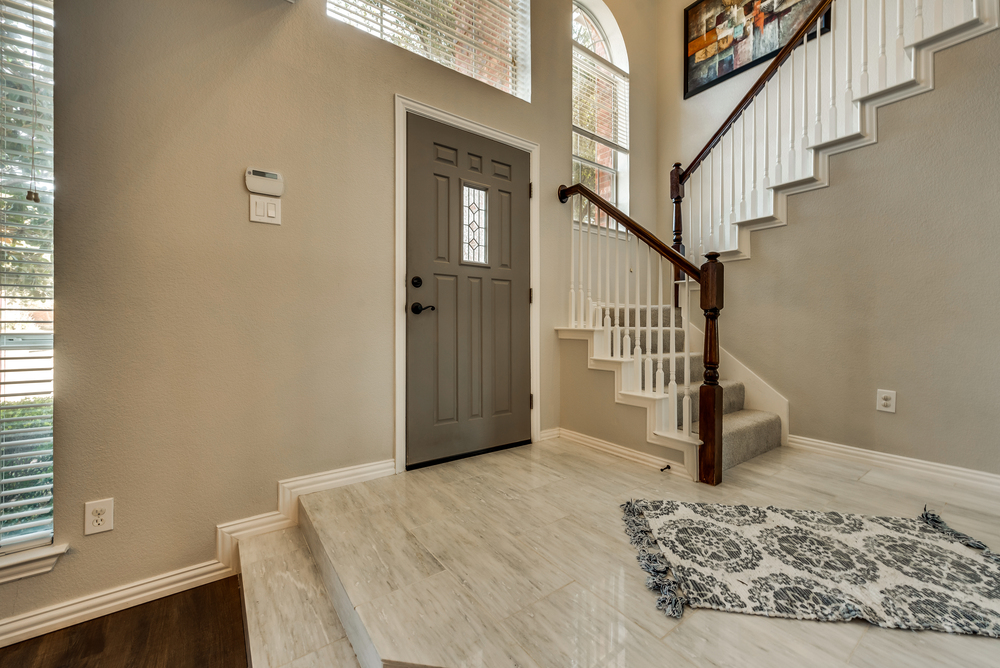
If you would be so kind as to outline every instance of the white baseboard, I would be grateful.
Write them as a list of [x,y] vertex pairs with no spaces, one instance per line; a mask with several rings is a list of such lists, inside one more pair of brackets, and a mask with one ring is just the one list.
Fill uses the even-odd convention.
[[560,437],[579,444],[641,464],[661,469],[669,465],[671,473],[690,479],[690,475],[683,464],[629,448],[624,446],[566,429],[560,427],[559,432]]
[[219,525],[217,529],[216,560],[192,566],[6,619],[0,620],[0,648],[14,643],[218,580],[240,572],[238,545],[241,539],[297,525],[297,498],[301,495],[394,474],[396,465],[392,459],[278,481],[278,506],[279,510]]
[[787,442],[790,447],[808,450],[823,454],[860,461],[876,466],[914,471],[929,474],[957,482],[978,484],[1000,490],[1000,475],[907,457],[879,452],[800,436],[790,435]]
[[556,427],[558,428],[554,428],[540,431],[538,441],[542,441],[560,437],[560,428]]
[[218,561],[214,560],[115,588],[37,610],[0,621],[0,647],[2,647],[53,631],[208,583],[233,575],[233,571]]

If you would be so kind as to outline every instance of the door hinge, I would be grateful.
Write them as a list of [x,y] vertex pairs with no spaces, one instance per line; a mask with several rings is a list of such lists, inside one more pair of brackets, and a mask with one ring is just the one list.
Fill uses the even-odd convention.
[[532,198],[533,198],[533,183],[529,182],[529,199]]
[[529,394],[529,410],[533,409],[533,394]]
[[533,303],[533,289],[529,288],[529,304]]

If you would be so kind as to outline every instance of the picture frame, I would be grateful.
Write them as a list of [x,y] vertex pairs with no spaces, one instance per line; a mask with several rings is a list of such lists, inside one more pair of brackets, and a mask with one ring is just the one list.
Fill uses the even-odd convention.
[[[687,99],[775,56],[813,12],[821,0],[699,0],[684,9],[685,41],[684,99]],[[831,14],[828,10],[820,21],[821,34],[829,31]],[[808,41],[816,38],[816,29],[807,34]]]

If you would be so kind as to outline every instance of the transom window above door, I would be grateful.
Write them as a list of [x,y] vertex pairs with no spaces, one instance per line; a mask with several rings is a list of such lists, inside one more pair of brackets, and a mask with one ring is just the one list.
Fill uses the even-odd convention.
[[327,14],[379,38],[530,102],[531,95],[530,32],[530,0],[327,0]]

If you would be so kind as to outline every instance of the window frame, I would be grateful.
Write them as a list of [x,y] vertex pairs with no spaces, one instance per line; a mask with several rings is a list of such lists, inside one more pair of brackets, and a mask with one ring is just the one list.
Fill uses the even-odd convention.
[[[571,128],[572,140],[571,158],[573,183],[581,183],[583,168],[588,167],[598,170],[598,185],[600,171],[609,172],[614,180],[613,196],[609,201],[624,212],[628,214],[628,172],[629,152],[627,146],[621,146],[573,124]],[[608,69],[625,80],[629,80],[627,53],[616,21],[608,8],[597,0],[575,0],[573,4],[573,22],[577,20],[577,12],[581,13],[598,33],[608,57],[602,56],[573,38],[572,43],[573,50],[594,61],[600,66]],[[590,141],[611,150],[612,159],[610,167],[579,154],[577,137]],[[579,223],[582,219],[582,211],[574,211],[574,222]],[[630,110],[630,100],[626,99],[625,110]],[[604,15],[604,22],[597,17],[599,13]],[[626,143],[629,128],[626,124]]]

